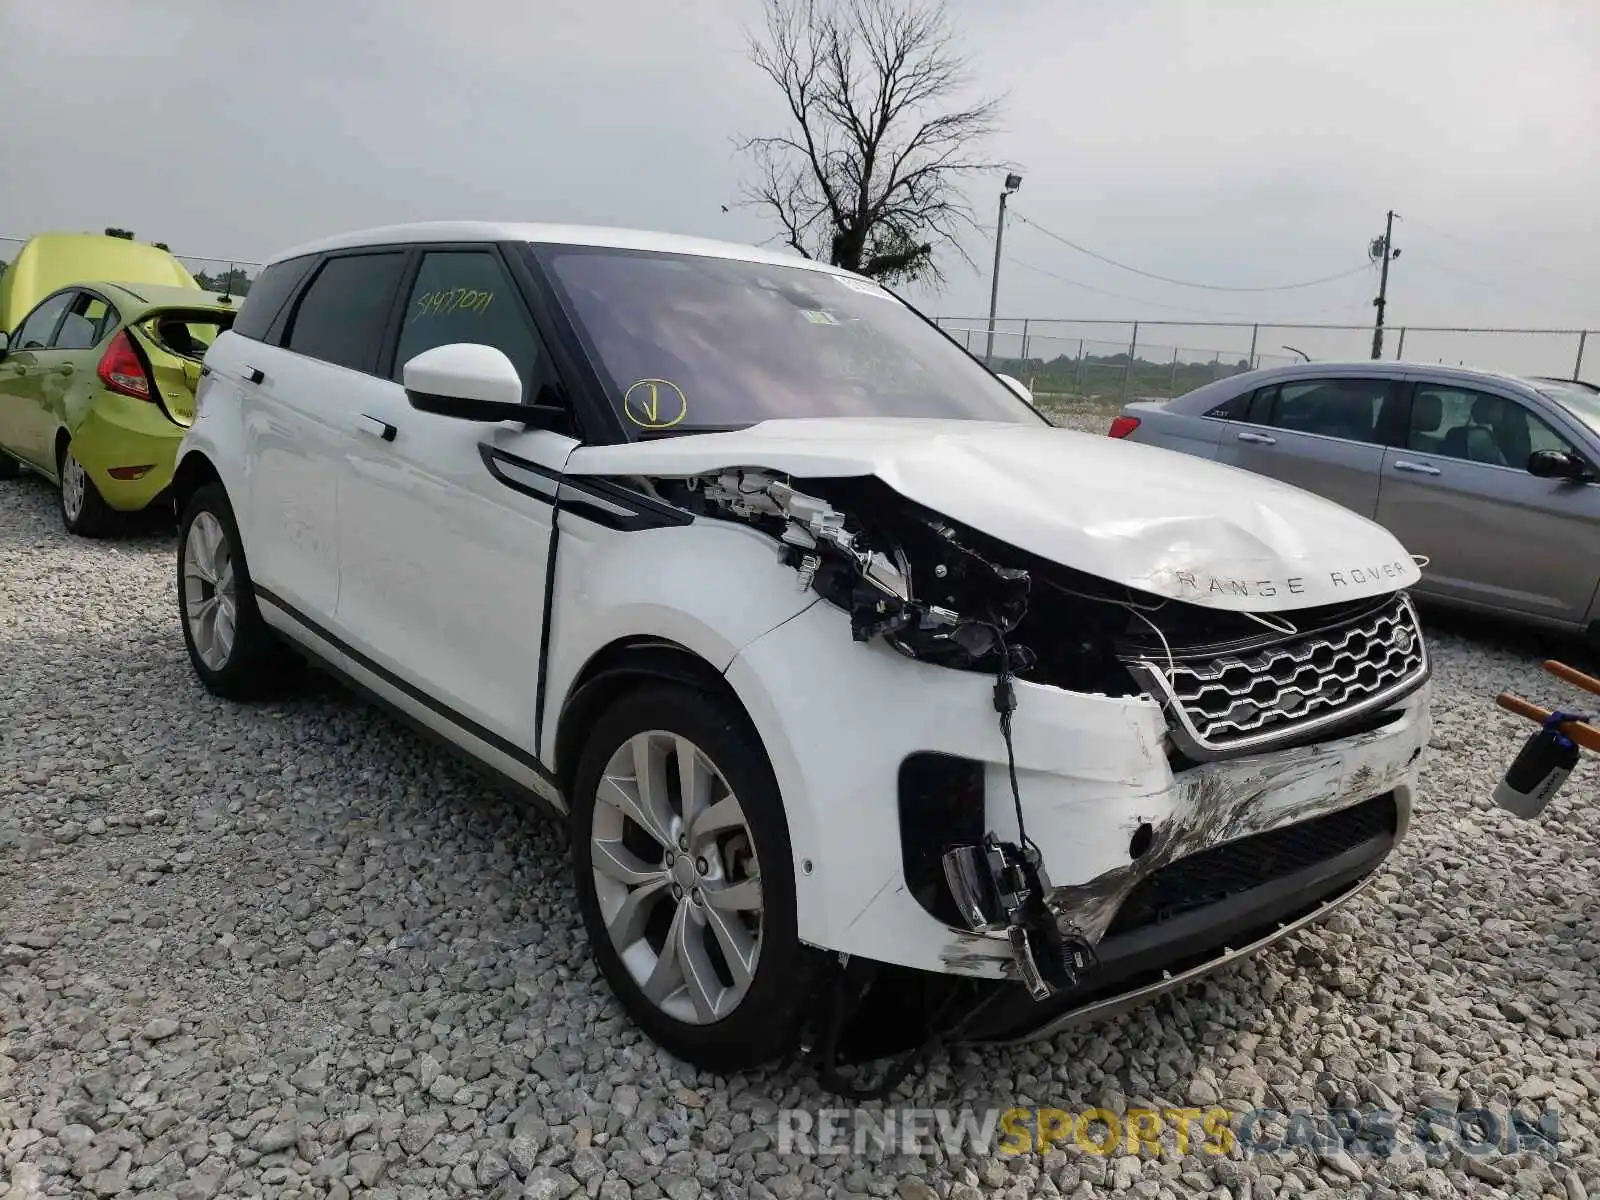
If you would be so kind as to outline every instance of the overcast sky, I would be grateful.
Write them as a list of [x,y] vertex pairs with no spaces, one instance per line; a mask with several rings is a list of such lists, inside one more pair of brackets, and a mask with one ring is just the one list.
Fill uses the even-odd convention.
[[[742,175],[732,137],[780,129],[777,98],[746,58],[743,28],[760,22],[759,0],[450,0],[276,0],[270,5],[191,0],[0,0],[1,235],[122,225],[185,254],[258,258],[324,233],[403,220],[470,217],[615,223],[756,242],[774,232],[753,212],[722,213]],[[1026,176],[1014,210],[1043,227],[1122,262],[1172,278],[1243,287],[1297,282],[1360,266],[1388,208],[1398,210],[1390,322],[1600,327],[1600,4],[1592,0],[1376,0],[1185,3],[1174,0],[957,0],[951,10],[983,86],[1006,95],[1004,131],[990,150]],[[1211,292],[1161,283],[1104,265],[1014,221],[1006,231],[1001,316],[1371,321],[1375,270],[1320,287],[1281,292]],[[973,182],[982,227],[967,243],[978,270],[953,261],[944,295],[916,297],[931,314],[970,316],[987,310],[997,178]],[[1235,335],[1191,329],[1142,333],[1140,341],[1235,349]]]

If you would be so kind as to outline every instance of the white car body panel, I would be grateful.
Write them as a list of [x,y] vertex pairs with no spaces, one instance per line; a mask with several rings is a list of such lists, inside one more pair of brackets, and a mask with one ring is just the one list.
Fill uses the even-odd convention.
[[[226,333],[209,352],[199,412],[178,456],[204,455],[233,500],[263,617],[271,626],[493,770],[563,808],[557,784],[573,766],[556,756],[563,711],[596,656],[625,643],[667,643],[722,676],[750,719],[775,773],[793,852],[799,934],[810,946],[921,970],[989,979],[1016,977],[1012,947],[1003,935],[958,930],[912,895],[903,865],[899,775],[908,755],[934,752],[981,764],[985,827],[1004,840],[1018,835],[993,673],[934,665],[895,651],[880,636],[854,641],[851,614],[820,596],[770,531],[717,508],[710,486],[677,493],[696,513],[666,505],[652,484],[747,470],[787,476],[802,494],[808,480],[874,476],[901,497],[1023,551],[1115,585],[1223,612],[1282,613],[1402,592],[1420,577],[1411,555],[1379,525],[1301,490],[1179,453],[1032,424],[866,418],[771,420],[740,430],[599,446],[512,423],[459,420],[413,409],[399,385]],[[1186,855],[1392,794],[1402,837],[1430,724],[1424,684],[1359,732],[1305,746],[1179,763],[1169,716],[1147,693],[1094,694],[1018,679],[1012,738],[1024,822],[1048,869],[1053,906],[1092,942],[1106,933],[1123,899],[1156,868]],[[346,234],[279,257],[359,245],[532,240],[723,255],[832,273],[865,290],[872,283],[783,253],[656,235],[575,227],[445,223]]]
[[1271,612],[1380,595],[1415,584],[1421,573],[1399,542],[1379,525],[1301,490],[1186,455],[1066,430],[1018,424],[904,419],[837,418],[768,421],[743,430],[580,449],[567,465],[572,474],[690,476],[733,467],[760,467],[804,478],[874,475],[905,497],[1013,545],[1094,576],[1162,596],[1227,610]]
[[[1005,937],[953,931],[935,919],[908,893],[898,848],[897,773],[905,756],[921,751],[947,753],[984,762],[987,826],[1011,838],[1016,831],[1003,742],[992,709],[992,678],[912,662],[881,645],[852,645],[847,615],[821,603],[743,650],[727,674],[762,735],[785,798],[796,862],[801,936],[817,946],[911,967],[997,978],[1010,966]],[[1014,740],[1025,824],[1084,933],[1096,940],[1137,878],[1162,860],[1335,810],[1393,789],[1402,813],[1408,812],[1415,783],[1415,763],[1431,729],[1425,690],[1407,698],[1404,717],[1376,731],[1302,750],[1282,751],[1193,767],[1176,779],[1164,754],[1165,723],[1157,706],[1146,697],[1113,698],[1018,682]],[[1136,869],[1129,844],[1140,824],[1153,825],[1155,841]]]

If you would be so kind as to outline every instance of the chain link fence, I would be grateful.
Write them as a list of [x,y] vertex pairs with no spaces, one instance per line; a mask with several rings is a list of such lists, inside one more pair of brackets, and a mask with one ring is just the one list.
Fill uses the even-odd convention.
[[[997,319],[991,344],[987,318],[937,317],[939,325],[978,358],[990,357],[994,368],[1026,382],[1039,397],[1098,402],[1172,398],[1217,379],[1248,370],[1305,361],[1363,361],[1372,359],[1373,327],[1348,325],[1043,319]],[[1582,378],[1584,357],[1592,331],[1394,325],[1384,329],[1383,359],[1471,366],[1519,374]]]

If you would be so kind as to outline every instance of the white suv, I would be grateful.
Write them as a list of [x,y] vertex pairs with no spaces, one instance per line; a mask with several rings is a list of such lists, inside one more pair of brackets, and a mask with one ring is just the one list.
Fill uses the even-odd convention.
[[1366,883],[1408,826],[1416,761],[1428,738],[1427,657],[1405,589],[1419,578],[1413,559],[1380,526],[1308,493],[1193,457],[1050,427],[1015,381],[995,376],[906,304],[865,278],[784,254],[672,236],[556,226],[451,223],[375,229],[292,250],[266,267],[233,326],[212,348],[176,476],[181,622],[196,673],[213,693],[243,699],[276,684],[289,647],[349,680],[571,822],[577,897],[601,969],[626,1009],[666,1049],[709,1070],[741,1069],[809,1044],[833,1067],[942,1037],[978,1042],[1028,1038],[1182,983],[1323,915]]

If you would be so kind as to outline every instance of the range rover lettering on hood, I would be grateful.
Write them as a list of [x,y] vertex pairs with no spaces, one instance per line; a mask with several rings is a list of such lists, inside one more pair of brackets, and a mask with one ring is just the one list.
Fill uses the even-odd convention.
[[797,480],[873,476],[904,498],[1032,554],[1121,586],[1216,609],[1257,612],[1290,610],[1375,596],[1409,587],[1421,577],[1418,566],[1391,533],[1367,518],[1297,488],[1231,467],[1145,445],[1030,424],[888,418],[770,420],[742,430],[681,436],[576,450],[566,464],[570,474],[684,479],[735,469],[761,469]]

